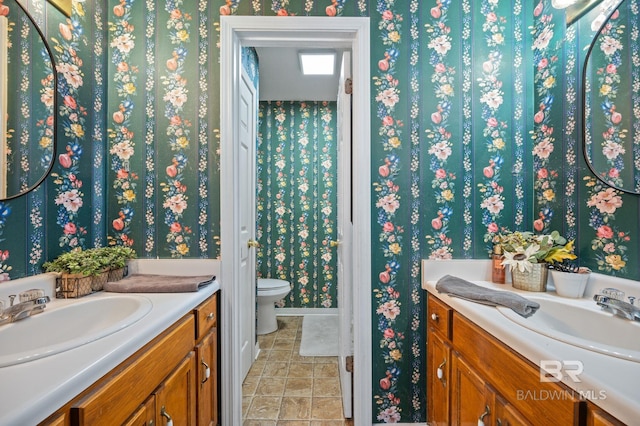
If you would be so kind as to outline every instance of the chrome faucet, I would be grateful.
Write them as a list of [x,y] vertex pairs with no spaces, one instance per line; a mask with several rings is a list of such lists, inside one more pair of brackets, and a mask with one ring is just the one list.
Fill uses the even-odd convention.
[[[49,296],[39,295],[33,298],[27,298],[27,300],[14,304],[15,295],[10,295],[10,306],[3,309],[0,303],[0,325],[3,325],[23,319],[41,312],[45,309],[46,303],[50,302]],[[24,300],[24,295],[33,294],[33,290],[30,290],[19,295],[19,300]]]
[[619,290],[611,288],[601,289],[601,293],[594,295],[593,299],[603,309],[613,313],[614,314],[630,320],[640,321],[640,306],[634,305],[635,297],[631,296],[630,295],[628,303],[621,299],[624,297],[624,293]]

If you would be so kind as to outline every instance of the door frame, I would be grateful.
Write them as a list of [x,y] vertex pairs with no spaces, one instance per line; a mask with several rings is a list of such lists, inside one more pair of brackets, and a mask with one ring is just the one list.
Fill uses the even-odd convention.
[[243,46],[260,47],[275,46],[351,48],[352,54],[353,80],[353,164],[352,198],[353,214],[353,300],[358,301],[353,307],[354,351],[354,416],[358,424],[372,424],[371,297],[371,220],[370,79],[370,27],[369,18],[229,16],[221,16],[220,39],[221,114],[220,129],[221,257],[221,309],[222,403],[222,424],[235,426],[242,424],[242,382],[239,364],[239,310],[242,302],[239,298],[239,236],[236,229],[239,218],[239,201],[237,196],[239,185],[237,134],[237,117],[233,113],[237,98],[241,68],[241,50]]

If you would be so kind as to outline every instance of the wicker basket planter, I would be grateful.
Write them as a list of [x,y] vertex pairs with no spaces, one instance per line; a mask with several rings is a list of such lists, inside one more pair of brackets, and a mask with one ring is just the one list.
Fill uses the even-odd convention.
[[546,291],[548,275],[548,263],[536,263],[532,265],[532,270],[530,271],[521,272],[518,268],[511,268],[512,280],[512,286],[517,289],[536,292],[544,292]]
[[122,267],[120,268],[110,269],[108,273],[108,277],[107,281],[109,282],[113,282],[121,280],[124,276],[125,269],[126,268]]
[[109,270],[105,269],[104,271],[97,275],[92,276],[91,287],[94,292],[97,291],[102,291],[105,283],[107,282],[109,274]]
[[128,247],[115,246],[111,247],[101,247],[84,250],[77,249],[61,254],[56,258],[43,264],[43,269],[47,272],[57,272],[63,274],[59,280],[57,297],[64,298],[74,298],[81,297],[96,291],[102,291],[108,280],[115,281],[121,279],[125,273],[127,260],[135,258],[135,251]]
[[80,274],[63,274],[56,279],[56,298],[77,298],[85,296],[92,292],[92,283],[93,277]]

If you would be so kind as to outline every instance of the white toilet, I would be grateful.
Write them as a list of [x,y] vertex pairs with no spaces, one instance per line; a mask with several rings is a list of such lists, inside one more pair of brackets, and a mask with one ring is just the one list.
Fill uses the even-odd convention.
[[256,334],[261,335],[271,333],[278,329],[275,309],[275,303],[285,297],[291,290],[289,282],[284,280],[267,278],[257,278],[257,285],[258,289],[257,294],[257,323]]

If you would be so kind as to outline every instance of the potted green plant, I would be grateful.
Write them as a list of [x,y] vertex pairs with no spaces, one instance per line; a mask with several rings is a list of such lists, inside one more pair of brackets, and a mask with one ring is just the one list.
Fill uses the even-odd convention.
[[61,254],[53,260],[44,263],[43,268],[45,272],[56,272],[61,275],[57,278],[57,297],[68,298],[74,298],[81,297],[90,293],[93,291],[92,283],[95,277],[100,275],[105,267],[88,251],[77,249]]
[[568,241],[556,231],[546,234],[535,234],[531,232],[523,232],[518,231],[503,233],[497,237],[497,243],[501,245],[504,256],[502,266],[510,266],[512,277],[512,284],[514,288],[531,291],[546,291],[546,287],[549,265],[575,259],[573,241]]
[[132,248],[123,246],[111,246],[103,248],[105,255],[109,258],[110,266],[108,281],[117,281],[123,278],[128,261],[137,257],[136,253]]
[[136,257],[135,251],[129,247],[119,246],[111,246],[86,249],[88,250],[77,249],[63,253],[53,260],[43,264],[44,272],[57,272],[61,274],[59,278],[59,287],[64,295],[58,297],[81,297],[93,291],[101,291],[106,281],[116,281],[122,278],[127,261]]

